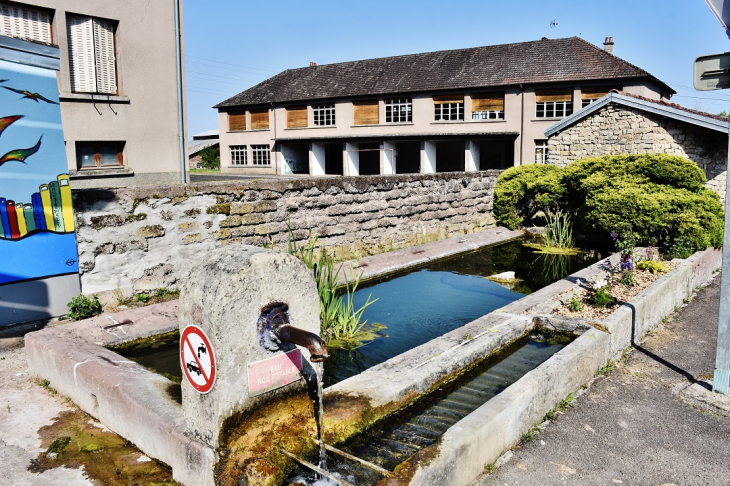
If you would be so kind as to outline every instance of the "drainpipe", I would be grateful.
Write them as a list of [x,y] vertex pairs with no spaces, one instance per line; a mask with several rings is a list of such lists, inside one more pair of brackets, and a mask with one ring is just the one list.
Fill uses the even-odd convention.
[[180,5],[180,0],[173,0],[174,4],[176,48],[177,93],[178,101],[178,124],[180,148],[180,159],[181,183],[186,183],[186,167],[187,161],[185,157],[184,119],[183,95],[182,76],[182,62],[181,53],[182,49],[181,44]]
[[520,84],[521,94],[521,121],[520,134],[519,155],[519,159],[520,165],[523,165],[523,147],[524,139],[523,141],[524,131],[524,88],[522,84]]

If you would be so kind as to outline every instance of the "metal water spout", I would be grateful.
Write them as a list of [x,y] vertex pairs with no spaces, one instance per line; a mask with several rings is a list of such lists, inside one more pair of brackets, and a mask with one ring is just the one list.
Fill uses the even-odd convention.
[[[330,357],[326,346],[323,340],[316,334],[295,327],[290,324],[287,304],[282,302],[271,302],[262,308],[259,321],[260,341],[263,346],[270,350],[273,345],[279,346],[276,341],[283,342],[287,342],[307,348],[310,354],[310,361],[315,362],[320,362]],[[272,333],[277,339],[271,339]]]

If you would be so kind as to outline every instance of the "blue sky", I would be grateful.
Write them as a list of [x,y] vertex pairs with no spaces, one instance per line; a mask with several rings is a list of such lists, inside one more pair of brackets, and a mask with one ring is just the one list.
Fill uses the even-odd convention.
[[692,89],[694,60],[701,55],[730,51],[730,41],[703,0],[578,0],[558,1],[536,0],[483,0],[421,1],[381,0],[359,1],[341,0],[244,2],[239,0],[184,0],[185,44],[189,134],[218,128],[216,111],[212,106],[286,69],[308,66],[310,61],[322,64],[403,54],[537,40],[542,37],[555,38],[578,36],[600,47],[607,36],[615,38],[614,54],[646,70],[678,91],[672,101],[687,107],[713,113],[730,110],[730,90],[699,92]]

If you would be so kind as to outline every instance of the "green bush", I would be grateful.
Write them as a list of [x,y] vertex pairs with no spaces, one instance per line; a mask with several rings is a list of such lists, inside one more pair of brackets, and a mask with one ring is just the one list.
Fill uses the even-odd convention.
[[676,155],[621,155],[582,159],[563,168],[537,165],[515,167],[504,172],[497,182],[494,199],[494,215],[499,224],[514,230],[537,211],[553,204],[568,214],[577,215],[577,224],[582,232],[591,236],[608,238],[609,233],[632,232],[636,237],[636,245],[658,245],[670,256],[686,256],[694,251],[703,250],[710,246],[721,247],[723,242],[724,213],[718,195],[702,186],[706,179],[703,171],[693,162]]
[[219,151],[217,147],[209,146],[202,149],[200,153],[201,160],[199,166],[205,169],[220,169],[220,164]]
[[102,306],[96,295],[91,299],[82,294],[73,298],[67,305],[69,309],[67,316],[69,319],[78,320],[89,318],[98,315],[102,313]]
[[493,207],[494,215],[498,223],[510,229],[516,229],[522,226],[524,220],[532,217],[537,211],[546,209],[551,206],[558,207],[565,194],[565,188],[562,182],[562,169],[556,166],[548,165],[538,165],[534,164],[510,168],[499,176],[495,189]]

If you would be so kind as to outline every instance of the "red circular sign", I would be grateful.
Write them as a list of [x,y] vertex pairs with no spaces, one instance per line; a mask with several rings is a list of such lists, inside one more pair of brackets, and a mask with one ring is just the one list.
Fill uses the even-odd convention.
[[203,330],[196,326],[192,325],[185,328],[182,333],[180,340],[180,353],[182,370],[188,381],[195,390],[202,394],[208,393],[212,388],[215,382],[216,372],[215,356],[209,339]]

